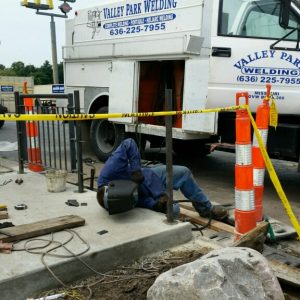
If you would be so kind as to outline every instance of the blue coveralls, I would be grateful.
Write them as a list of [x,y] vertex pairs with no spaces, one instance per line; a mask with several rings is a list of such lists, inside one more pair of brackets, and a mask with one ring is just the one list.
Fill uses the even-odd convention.
[[[141,168],[141,162],[139,150],[134,140],[129,138],[129,139],[124,140],[108,159],[100,173],[97,183],[99,187],[106,185],[111,181],[121,179],[130,181],[132,172],[141,170],[144,176],[144,181],[139,186],[139,198],[136,206],[151,209],[157,203],[166,190],[166,165],[161,165],[150,168]],[[174,190],[180,190],[186,198],[195,201],[193,204],[197,212],[207,214],[212,208],[212,204],[195,181],[190,171],[187,167],[174,165],[173,168],[173,186]],[[179,215],[179,205],[175,203],[173,206],[174,214]]]

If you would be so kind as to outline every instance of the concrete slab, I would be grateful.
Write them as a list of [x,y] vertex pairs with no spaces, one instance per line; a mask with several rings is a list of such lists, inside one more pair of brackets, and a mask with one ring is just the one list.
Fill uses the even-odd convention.
[[[95,192],[89,191],[79,194],[75,185],[67,184],[66,192],[56,193],[51,193],[47,191],[46,179],[44,175],[28,172],[22,175],[15,170],[11,173],[0,174],[0,184],[6,180],[13,179],[10,183],[0,187],[0,202],[7,205],[10,218],[1,222],[8,221],[16,225],[20,225],[65,215],[77,215],[86,219],[86,224],[73,230],[82,238],[82,240],[75,234],[73,239],[66,246],[70,252],[59,248],[52,253],[59,256],[68,256],[68,258],[46,256],[44,260],[58,278],[67,283],[93,274],[91,270],[84,266],[82,262],[71,256],[69,252],[77,255],[89,248],[87,252],[80,257],[86,263],[99,272],[104,272],[113,268],[130,262],[142,256],[146,255],[184,243],[192,239],[190,223],[178,223],[174,225],[168,225],[164,222],[166,218],[163,214],[156,213],[145,209],[135,209],[121,215],[109,216],[107,212],[98,205],[95,199]],[[23,251],[14,251],[10,254],[0,253],[1,268],[0,277],[0,300],[13,299],[24,299],[36,292],[60,286],[43,264],[41,260],[43,252],[50,248],[34,249],[39,254],[34,254]],[[22,250],[25,246],[30,247],[45,245],[46,242],[40,240],[32,242],[25,241],[17,243],[13,248]],[[63,243],[70,238],[71,233],[64,231],[54,234],[54,240]],[[69,199],[75,199],[80,203],[87,203],[87,206],[71,207],[64,203]],[[25,210],[15,210],[14,206],[22,203],[29,207]],[[14,182],[18,178],[22,178],[23,182],[20,186]],[[108,232],[101,235],[97,233],[104,230]],[[50,234],[42,238],[51,239]]]

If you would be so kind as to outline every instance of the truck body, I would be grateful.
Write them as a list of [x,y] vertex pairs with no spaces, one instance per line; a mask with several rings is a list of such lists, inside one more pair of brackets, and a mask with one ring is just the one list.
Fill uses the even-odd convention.
[[[275,46],[277,42],[291,30],[282,28],[279,24],[280,0],[129,0],[125,1],[107,1],[96,7],[77,11],[75,18],[66,22],[66,44],[63,49],[65,85],[67,91],[79,90],[83,111],[87,113],[121,113],[160,111],[165,110],[165,89],[173,89],[173,110],[187,110],[222,107],[235,105],[235,94],[242,91],[249,91],[251,111],[255,112],[257,106],[261,104],[266,92],[266,85],[270,82],[279,113],[279,123],[276,130],[270,130],[268,150],[271,156],[299,162],[300,134],[300,56],[297,50],[297,31],[293,32]],[[188,154],[194,151],[205,151],[203,145],[208,142],[219,141],[226,143],[234,143],[235,133],[234,113],[209,113],[173,117],[174,151]],[[100,159],[105,160],[118,145],[127,133],[137,132],[155,145],[160,138],[165,136],[164,118],[123,118],[108,120],[96,120],[89,124],[90,140],[93,148]],[[297,27],[297,17],[291,12],[290,22]]]

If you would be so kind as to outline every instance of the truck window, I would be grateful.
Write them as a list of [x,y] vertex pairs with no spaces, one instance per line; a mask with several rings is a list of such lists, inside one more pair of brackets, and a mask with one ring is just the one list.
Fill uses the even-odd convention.
[[[279,39],[289,32],[289,29],[286,30],[279,26],[279,20],[280,0],[263,0],[259,1],[245,0],[222,0],[221,4],[219,22],[219,35],[258,38],[275,39]],[[292,40],[297,40],[297,33],[295,32],[287,39]],[[291,17],[291,25],[297,27],[292,15]]]

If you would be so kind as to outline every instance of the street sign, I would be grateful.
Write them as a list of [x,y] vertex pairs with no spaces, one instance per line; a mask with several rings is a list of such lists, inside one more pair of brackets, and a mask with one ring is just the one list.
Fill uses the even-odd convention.
[[1,86],[1,92],[10,93],[14,92],[14,86],[2,85]]
[[52,93],[64,93],[65,90],[64,85],[65,84],[53,84],[52,87]]

